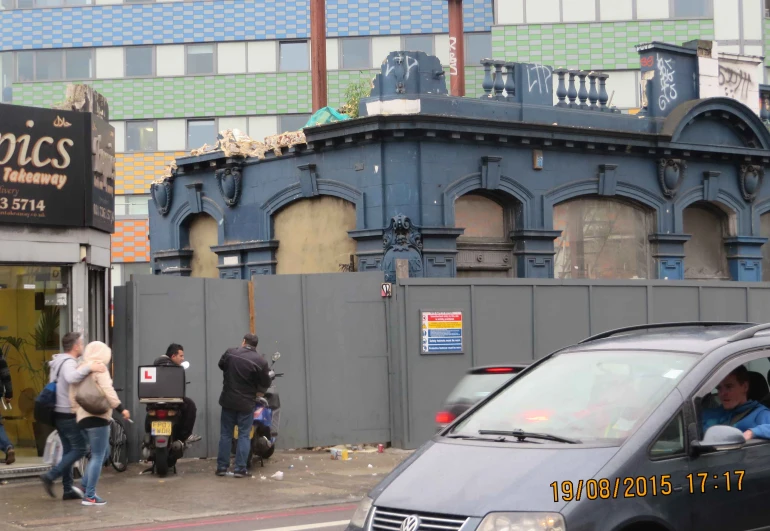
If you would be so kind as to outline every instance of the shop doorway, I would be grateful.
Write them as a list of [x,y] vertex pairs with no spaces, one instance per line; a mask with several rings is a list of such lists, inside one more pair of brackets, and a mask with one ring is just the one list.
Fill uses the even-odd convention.
[[69,331],[71,297],[70,293],[71,271],[69,267],[32,265],[0,265],[0,354],[10,366],[13,396],[8,407],[0,406],[5,431],[16,450],[17,461],[14,467],[26,467],[40,465],[46,439],[53,428],[36,423],[34,419],[34,400],[48,381],[49,375],[48,361],[59,351],[62,336]]

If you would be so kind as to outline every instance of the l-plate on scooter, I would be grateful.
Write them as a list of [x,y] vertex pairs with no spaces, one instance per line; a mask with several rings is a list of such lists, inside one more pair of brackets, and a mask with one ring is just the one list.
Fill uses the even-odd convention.
[[191,365],[186,361],[180,366],[147,366],[139,367],[139,402],[147,405],[147,416],[145,424],[145,434],[142,446],[142,457],[153,465],[140,474],[155,473],[164,478],[171,468],[176,474],[176,463],[183,455],[186,447],[185,442],[176,439],[176,427],[181,421],[181,411],[183,407],[187,382],[185,372]]

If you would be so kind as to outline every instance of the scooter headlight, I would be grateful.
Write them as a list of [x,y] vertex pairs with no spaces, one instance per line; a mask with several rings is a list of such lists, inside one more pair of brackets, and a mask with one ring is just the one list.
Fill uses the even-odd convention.
[[357,528],[364,529],[368,515],[371,509],[373,504],[373,500],[369,497],[365,497],[360,503],[353,516],[350,521],[350,525]]
[[505,513],[502,512],[498,513],[491,513],[486,516],[479,526],[478,531],[566,531],[566,524],[561,514],[557,513],[531,512],[515,512]]

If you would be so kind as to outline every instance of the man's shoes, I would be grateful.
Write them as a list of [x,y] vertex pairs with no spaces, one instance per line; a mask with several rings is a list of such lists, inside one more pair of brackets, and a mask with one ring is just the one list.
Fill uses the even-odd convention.
[[14,447],[9,447],[6,451],[6,458],[5,463],[6,465],[10,465],[14,463],[16,459],[15,452],[13,448]]
[[46,492],[50,497],[55,498],[55,495],[53,489],[54,482],[48,478],[45,474],[39,475],[39,477],[43,484],[44,488]]
[[73,486],[71,490],[64,493],[62,499],[66,501],[71,500],[82,500],[84,497],[84,492],[78,488]]
[[225,469],[219,469],[217,470],[216,471],[216,476],[220,476],[220,477],[228,475],[227,474],[227,470]]
[[237,478],[242,478],[248,475],[247,471],[243,470],[236,470],[234,473],[234,477]]
[[107,502],[99,497],[98,496],[94,496],[94,498],[92,498],[84,497],[81,503],[84,506],[102,506],[106,504]]
[[191,434],[185,441],[185,445],[188,445],[199,441],[203,438],[199,435],[195,434]]

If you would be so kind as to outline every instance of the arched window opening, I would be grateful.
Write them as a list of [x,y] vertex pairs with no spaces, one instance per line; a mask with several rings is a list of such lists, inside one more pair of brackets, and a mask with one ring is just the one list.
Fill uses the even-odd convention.
[[276,255],[277,263],[276,270],[277,274],[298,274],[329,273],[355,270],[356,241],[349,237],[348,232],[356,229],[356,206],[352,203],[334,196],[321,196],[294,201],[273,215],[274,238],[280,242]]
[[715,206],[704,202],[699,202],[685,208],[683,212],[683,230],[685,234],[691,234],[691,239],[684,244],[684,257],[685,279],[696,280],[729,280],[730,278],[726,253],[723,239],[729,235],[729,218],[722,210]]
[[201,278],[219,278],[218,256],[210,247],[219,245],[218,236],[218,225],[216,220],[208,214],[198,213],[188,217],[183,228],[183,233],[187,241],[183,243],[183,247],[187,247],[193,251],[190,276]]
[[458,237],[457,277],[463,278],[476,277],[515,277],[513,254],[513,244],[510,239],[510,231],[514,228],[515,200],[505,195],[479,191],[475,191],[457,198],[455,202],[455,227],[464,228],[464,234]]
[[561,279],[648,279],[652,270],[650,246],[648,237],[654,226],[654,212],[629,201],[614,198],[594,197],[581,197],[554,205],[554,230],[562,230],[561,236],[555,240],[554,277]]

